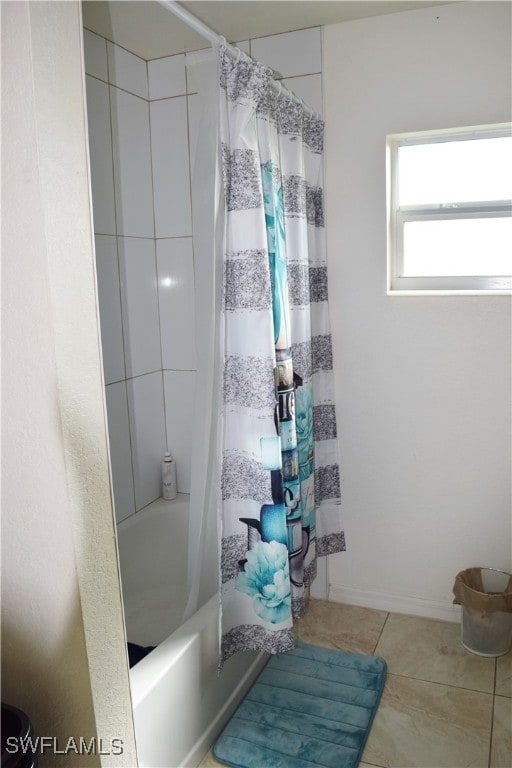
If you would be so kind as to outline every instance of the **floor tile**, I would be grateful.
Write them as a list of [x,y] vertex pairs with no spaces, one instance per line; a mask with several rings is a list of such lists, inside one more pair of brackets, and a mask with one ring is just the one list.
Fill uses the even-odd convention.
[[388,675],[384,693],[362,758],[367,764],[395,768],[461,768],[466,765],[475,768],[485,768],[488,764],[492,705],[492,695],[393,675]]
[[507,697],[497,696],[495,698],[493,724],[491,753],[490,768],[510,768],[512,761],[512,699]]
[[[305,617],[297,623],[300,640],[343,650],[380,655],[388,661],[388,677],[382,700],[359,768],[461,768],[465,766],[477,768],[510,768],[512,748],[510,723],[512,702],[510,695],[512,672],[512,654],[497,659],[496,692],[491,746],[491,730],[495,660],[476,656],[465,651],[461,645],[459,626],[451,623],[383,612],[312,599]],[[201,764],[201,768],[216,768],[220,765],[210,751]]]
[[405,676],[422,680],[493,693],[495,660],[474,655],[465,650],[460,642],[460,624],[397,614],[390,614],[374,653],[386,659],[389,673]]
[[215,768],[222,764],[215,760],[211,751],[211,749],[203,759],[197,768]]
[[506,655],[497,658],[496,681],[496,687],[495,691],[496,695],[512,697],[512,651]]
[[[214,757],[211,750],[210,750],[199,765],[198,768],[219,768],[217,767],[225,764],[219,763]],[[376,764],[371,765],[371,764],[359,762],[359,768],[376,768]],[[377,768],[381,768],[378,765]]]
[[298,621],[298,630],[300,639],[305,642],[340,650],[344,650],[372,655],[387,617],[387,612],[319,600],[311,599],[306,615]]

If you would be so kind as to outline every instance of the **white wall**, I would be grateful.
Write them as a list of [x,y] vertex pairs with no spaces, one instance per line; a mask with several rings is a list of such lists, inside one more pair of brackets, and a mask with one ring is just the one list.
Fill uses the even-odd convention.
[[[80,6],[77,2],[2,3],[3,104],[3,165],[2,428],[2,700],[27,712],[37,736],[56,737],[61,751],[69,738],[103,738],[104,757],[54,754],[50,748],[40,758],[40,766],[88,765],[135,766],[136,762],[109,475],[98,331],[84,112]],[[113,737],[123,740],[124,752],[121,756],[107,755]]]
[[508,121],[511,116],[510,4],[472,1],[328,26],[324,35],[324,94],[327,129],[326,178],[330,295],[342,468],[342,493],[346,525],[347,553],[329,558],[330,599],[433,616],[458,618],[451,604],[454,575],[461,569],[474,565],[511,568],[510,428],[511,308],[510,297],[388,297],[386,293],[385,135],[389,133]]
[[[190,177],[200,114],[199,98],[187,64],[187,55],[183,54],[147,61],[85,29],[84,40],[97,270],[111,458],[117,522],[143,508],[161,495],[160,463],[167,446],[176,458],[179,492],[189,493],[192,456],[192,432],[196,368],[191,186]],[[321,112],[322,104],[320,28],[240,42],[240,47],[281,72],[285,84]]]

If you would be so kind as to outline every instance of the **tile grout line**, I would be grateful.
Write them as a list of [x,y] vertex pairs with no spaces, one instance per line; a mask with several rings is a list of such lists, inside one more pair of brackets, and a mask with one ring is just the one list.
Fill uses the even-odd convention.
[[488,767],[491,768],[492,754],[493,731],[496,694],[497,668],[497,656],[494,660],[494,671],[493,692],[491,712],[490,730],[489,737],[489,746],[488,763]]
[[[106,51],[108,103],[109,109],[110,137],[110,146],[112,166],[112,175],[114,211],[115,244],[116,260],[119,291],[119,298],[121,318],[121,340],[123,357],[124,379],[123,395],[126,406],[126,410],[132,485],[132,495],[133,508],[136,512],[137,500],[135,484],[134,443],[135,438],[130,417],[130,405],[128,395],[127,370],[126,360],[127,344],[125,340],[125,319],[126,309],[124,305],[123,298],[120,251],[118,212],[118,195],[121,190],[117,190],[114,150],[114,123],[118,123],[114,121],[113,110],[114,110],[111,77],[111,63],[109,53],[109,49],[106,38],[103,37]],[[117,527],[118,522],[116,512],[114,488],[114,481],[112,476],[112,492],[114,511],[114,516]],[[109,434],[109,454],[110,452],[110,432]],[[107,412],[107,429],[108,427],[108,410]],[[100,327],[101,325],[101,312],[100,314]],[[108,460],[111,461],[111,455]]]
[[[189,94],[189,84],[190,76],[189,69],[190,65],[185,55],[185,87],[186,91],[185,102],[186,133],[188,169],[188,192],[190,208],[190,241],[192,257],[192,269],[193,285],[192,298],[194,311],[193,320],[193,324],[194,332],[193,336],[194,346],[194,358],[196,366],[196,375],[194,378],[194,386],[197,386],[197,370],[199,367],[199,361],[197,351],[196,278],[197,270],[197,235],[195,225],[197,218],[194,209],[194,196],[193,171],[196,159],[198,149],[197,145],[200,132],[201,121],[196,125],[197,130],[195,152],[194,158],[192,158],[191,126],[191,96],[195,95],[200,98],[199,91],[194,94]],[[213,235],[215,253],[215,231]]]
[[105,37],[84,24],[82,24],[83,29],[86,30],[94,36],[104,40],[111,43],[112,45],[116,46],[126,52],[138,59],[142,61],[147,61],[131,51],[127,48],[123,46],[119,43],[115,41]]
[[97,236],[108,237],[116,237],[128,239],[151,240],[163,240],[186,239],[190,239],[193,235],[182,234],[184,235],[163,236],[159,237],[153,237],[145,235],[129,235],[121,234],[117,235],[112,233],[98,232],[93,233]]
[[[494,660],[494,670],[492,690],[482,690],[465,686],[457,685],[452,683],[436,681],[395,672],[387,673],[401,678],[414,680],[420,682],[424,682],[448,687],[479,694],[489,695],[493,697],[493,711],[494,709],[497,669],[497,657]],[[373,651],[373,655],[376,655],[377,648],[389,619],[393,612],[388,612]]]
[[492,751],[493,729],[494,718],[495,700],[495,696],[493,696],[492,701],[491,714],[491,718],[489,736],[489,744],[488,763],[488,767],[491,768]]
[[[96,75],[86,72],[86,77],[89,77],[94,80],[116,89],[122,92],[135,97],[143,101],[147,101],[149,100],[139,94],[132,91],[124,87],[120,86],[115,83],[110,81],[110,79],[106,80]],[[173,96],[168,98],[174,98]]]
[[125,377],[125,378],[113,380],[105,384],[105,387],[107,387],[124,382],[129,382],[142,377],[156,374],[162,371],[164,372],[181,373],[197,373],[197,369],[173,368],[168,368],[164,367],[163,369],[157,369],[151,370]]
[[373,655],[375,655],[377,647],[379,643],[386,625],[390,616],[390,612],[387,612],[386,617],[383,624],[381,629],[373,651]]
[[485,691],[454,684],[453,683],[443,682],[412,676],[414,675],[407,675],[396,672],[390,672],[391,675],[405,679],[413,680],[419,682],[423,682],[434,685],[438,685],[463,691],[494,697],[492,691]]
[[164,370],[164,356],[162,327],[161,296],[159,278],[159,266],[157,242],[156,209],[156,202],[154,168],[153,130],[152,109],[152,105],[149,69],[149,63],[146,59],[147,100],[147,108],[149,132],[149,158],[151,182],[151,188],[153,228],[153,247],[154,265],[157,289],[156,290],[156,299],[158,319],[159,348],[160,354],[160,372],[161,391],[163,410],[164,452],[169,450],[169,433],[168,426],[166,392]]

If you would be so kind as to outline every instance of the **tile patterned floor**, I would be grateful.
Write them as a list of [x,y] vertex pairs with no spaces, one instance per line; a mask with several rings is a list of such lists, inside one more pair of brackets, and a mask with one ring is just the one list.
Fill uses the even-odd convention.
[[[298,622],[298,635],[303,641],[336,649],[382,656],[388,663],[388,675],[384,692],[359,768],[512,768],[512,652],[496,659],[480,657],[467,652],[460,643],[460,629],[459,624],[402,615],[311,599],[306,616]],[[199,768],[218,768],[219,764],[209,753]]]

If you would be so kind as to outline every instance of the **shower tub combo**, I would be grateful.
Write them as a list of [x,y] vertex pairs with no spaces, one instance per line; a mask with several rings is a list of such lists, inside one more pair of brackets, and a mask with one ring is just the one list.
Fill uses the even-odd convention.
[[175,501],[158,500],[118,525],[118,538],[127,638],[130,642],[157,647],[129,671],[137,748],[140,768],[165,768],[183,766],[197,766],[266,662],[267,654],[251,652],[237,654],[226,661],[220,677],[217,672],[218,649],[219,603],[217,593],[182,625],[182,620],[187,598],[186,588],[189,517],[188,496],[180,493]]

